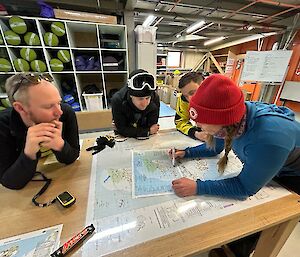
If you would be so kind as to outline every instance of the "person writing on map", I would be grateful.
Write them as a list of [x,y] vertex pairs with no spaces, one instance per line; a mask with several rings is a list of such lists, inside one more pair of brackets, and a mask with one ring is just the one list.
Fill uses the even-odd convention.
[[[293,111],[285,107],[257,102],[244,102],[243,94],[239,87],[228,77],[215,73],[202,82],[195,95],[191,98],[189,110],[190,116],[203,131],[207,133],[208,139],[206,143],[198,146],[175,151],[175,158],[200,158],[214,156],[221,153],[225,148],[225,152],[218,162],[218,170],[222,174],[228,161],[228,154],[232,149],[243,164],[242,170],[238,176],[221,180],[211,181],[193,180],[186,178],[182,178],[172,181],[172,187],[176,194],[181,197],[195,195],[211,195],[243,199],[253,195],[274,178],[280,183],[300,194],[300,124],[295,120]],[[249,256],[252,248],[244,254],[237,254],[237,256]]]

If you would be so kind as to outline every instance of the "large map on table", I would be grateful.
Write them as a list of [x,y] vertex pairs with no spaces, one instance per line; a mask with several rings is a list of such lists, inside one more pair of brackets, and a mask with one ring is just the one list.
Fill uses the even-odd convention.
[[[97,232],[83,245],[82,257],[103,256],[116,251],[184,229],[239,211],[282,197],[290,193],[286,190],[273,184],[263,188],[255,195],[243,201],[205,196],[198,196],[182,198],[177,197],[170,189],[172,180],[183,175],[192,179],[222,179],[237,175],[243,166],[232,153],[229,157],[229,164],[223,175],[217,172],[217,162],[219,157],[200,159],[187,159],[177,163],[175,169],[171,166],[171,162],[166,150],[171,148],[182,149],[188,146],[196,146],[200,141],[193,140],[177,132],[160,133],[147,140],[142,141],[134,139],[128,139],[123,142],[117,142],[113,149],[107,148],[93,157],[86,224],[93,223]],[[148,194],[153,196],[144,197]]]
[[[174,146],[179,149],[183,149],[187,146],[196,146],[200,141],[193,140],[181,135],[177,132],[172,132],[165,135],[157,135],[147,140],[143,140],[129,139],[123,142],[117,142],[114,148],[110,149],[106,149],[93,157],[89,202],[89,208],[88,215],[92,216],[89,218],[97,219],[121,213],[125,211],[129,211],[138,208],[140,208],[179,198],[173,194],[172,194],[136,199],[132,199],[132,152],[137,150],[142,151],[149,149],[163,149],[165,150]],[[166,161],[170,158],[166,155]]]
[[240,172],[243,167],[241,163],[232,152],[230,152],[227,166],[223,175],[217,172],[217,162],[220,157],[201,159],[185,159],[177,161],[175,167],[173,167],[172,162],[168,155],[168,149],[163,150],[157,150],[135,151],[132,152],[132,191],[133,197],[137,197],[154,196],[166,194],[173,194],[172,186],[171,182],[176,179],[183,177],[189,178],[195,180],[198,178],[203,180],[214,179],[212,180],[222,179],[235,176]]

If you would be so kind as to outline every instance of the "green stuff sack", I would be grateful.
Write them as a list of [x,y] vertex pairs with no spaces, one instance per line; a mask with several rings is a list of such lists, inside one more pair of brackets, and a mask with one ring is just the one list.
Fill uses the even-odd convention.
[[17,59],[16,59],[13,61],[15,69],[20,72],[28,72],[30,69],[29,63],[26,60],[19,58]]
[[37,58],[37,54],[36,53],[33,49],[27,48],[22,48],[20,51],[20,53],[21,57],[27,61],[31,62],[32,61],[36,59]]
[[11,28],[15,33],[20,34],[25,34],[27,30],[27,26],[24,20],[21,18],[17,16],[12,16],[9,20],[9,24]]

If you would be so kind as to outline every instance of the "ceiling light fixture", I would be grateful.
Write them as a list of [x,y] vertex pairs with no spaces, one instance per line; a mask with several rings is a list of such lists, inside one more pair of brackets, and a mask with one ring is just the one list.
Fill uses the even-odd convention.
[[156,16],[150,15],[149,15],[143,23],[142,26],[145,27],[150,26],[156,18]]
[[171,21],[173,22],[168,22],[168,25],[179,26],[186,27],[187,25],[187,23],[183,22],[175,21]]
[[254,26],[250,25],[251,26],[248,26],[247,30],[250,31],[254,29]]
[[160,17],[154,24],[153,26],[155,27],[156,26],[162,21],[164,17]]
[[208,24],[192,32],[191,34],[195,34],[215,24],[212,22]]
[[188,34],[199,28],[205,24],[205,21],[203,20],[201,20],[193,24],[187,28],[186,33],[188,33]]
[[156,11],[156,12],[160,10],[161,6],[161,4],[162,3],[158,2],[155,7],[154,11]]
[[205,46],[208,45],[221,41],[225,39],[225,37],[223,36],[221,37],[215,38],[207,41],[205,42],[204,43]]

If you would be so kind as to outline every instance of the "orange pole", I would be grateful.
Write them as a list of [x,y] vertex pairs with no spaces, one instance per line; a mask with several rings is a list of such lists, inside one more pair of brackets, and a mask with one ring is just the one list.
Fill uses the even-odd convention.
[[255,0],[255,1],[248,4],[249,5],[244,6],[228,15],[224,17],[223,18],[223,19],[232,17],[233,16],[239,12],[257,3],[258,1],[259,0]]
[[283,3],[270,0],[258,0],[258,2],[259,2],[272,5],[277,6],[288,7],[292,8],[297,6],[296,5]]

